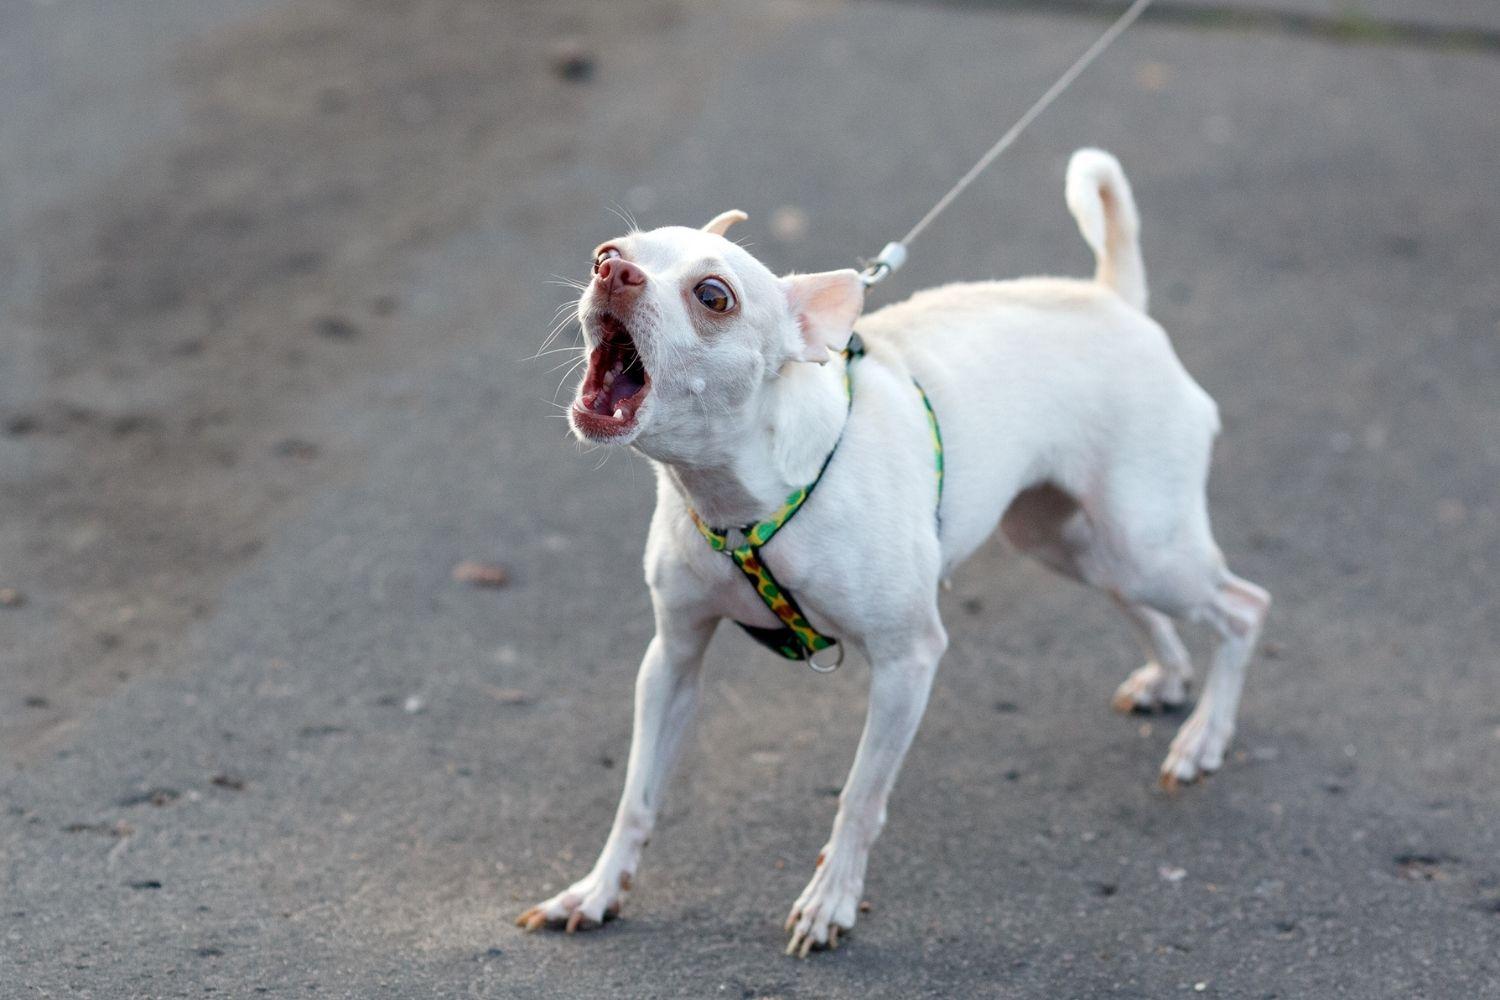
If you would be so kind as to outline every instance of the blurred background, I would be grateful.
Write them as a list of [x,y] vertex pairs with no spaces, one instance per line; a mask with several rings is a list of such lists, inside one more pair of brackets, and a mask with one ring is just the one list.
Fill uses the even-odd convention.
[[1226,419],[1211,490],[1217,533],[1233,565],[1277,597],[1262,656],[1251,666],[1233,761],[1209,783],[1168,799],[1153,780],[1178,718],[1112,716],[1107,700],[1138,654],[1109,606],[993,544],[964,567],[943,603],[953,643],[872,862],[865,913],[848,947],[804,964],[780,958],[780,920],[811,870],[863,720],[864,665],[819,678],[723,630],[711,648],[703,716],[623,920],[588,938],[518,934],[509,918],[584,873],[608,828],[628,746],[631,679],[652,627],[639,565],[654,479],[644,459],[582,450],[564,434],[571,354],[536,355],[596,245],[627,225],[699,224],[728,207],[751,214],[736,234],[777,271],[847,267],[904,231],[1125,5],[1111,2],[535,3],[447,0],[8,0],[0,5],[0,996],[1017,996],[1454,997],[1500,992],[1500,499],[1500,187],[1500,7],[1488,0],[1161,0],[924,238],[872,307],[941,281],[1091,268],[1062,200],[1062,166],[1078,145],[1117,153],[1136,188],[1155,314]]

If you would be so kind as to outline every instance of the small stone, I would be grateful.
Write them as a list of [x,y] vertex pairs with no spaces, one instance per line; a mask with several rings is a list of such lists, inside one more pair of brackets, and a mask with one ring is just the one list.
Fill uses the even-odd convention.
[[571,83],[583,83],[592,78],[596,67],[595,60],[578,38],[562,38],[554,44],[551,54],[552,67],[555,74],[562,79]]
[[1408,881],[1446,881],[1450,876],[1443,868],[1444,863],[1453,860],[1442,855],[1411,852],[1407,852],[1396,856],[1394,860],[1398,877]]
[[1186,877],[1187,872],[1184,868],[1173,866],[1164,865],[1158,868],[1158,874],[1163,880],[1173,884],[1181,882]]
[[469,584],[476,587],[499,588],[509,584],[509,575],[506,569],[500,565],[475,561],[463,561],[453,568],[452,577],[456,582]]
[[414,694],[406,698],[402,705],[402,709],[407,714],[413,715],[418,714],[424,711],[426,707],[425,699],[419,695]]
[[117,806],[124,808],[147,804],[157,807],[165,806],[177,800],[180,796],[180,791],[167,787],[154,787],[141,792],[131,794],[123,797],[116,802]]
[[26,603],[26,598],[24,594],[16,588],[8,587],[4,587],[0,589],[0,606],[9,607],[20,607]]

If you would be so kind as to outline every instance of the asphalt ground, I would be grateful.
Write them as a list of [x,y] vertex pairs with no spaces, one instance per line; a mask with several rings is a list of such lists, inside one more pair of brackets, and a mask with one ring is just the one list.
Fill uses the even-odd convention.
[[[1090,259],[1061,202],[1062,165],[1077,145],[1102,145],[1121,157],[1141,205],[1154,312],[1226,419],[1211,489],[1216,532],[1234,567],[1276,595],[1263,653],[1250,669],[1234,757],[1220,775],[1173,798],[1155,789],[1154,773],[1180,717],[1115,717],[1107,698],[1139,654],[1108,603],[993,544],[964,567],[943,603],[952,643],[870,867],[867,912],[845,948],[801,962],[781,956],[780,921],[812,870],[863,720],[864,666],[818,678],[722,629],[709,654],[704,711],[623,918],[596,935],[520,934],[509,918],[585,872],[609,825],[628,747],[631,679],[651,628],[639,559],[653,488],[644,460],[572,445],[552,403],[566,354],[532,359],[593,246],[635,214],[643,225],[697,223],[730,206],[751,213],[742,233],[776,269],[823,270],[869,254],[906,227],[1103,27],[1075,5],[891,4],[494,4],[460,0],[162,3],[57,1],[0,9],[0,587],[17,591],[0,624],[0,996],[1165,997],[1475,997],[1500,994],[1500,640],[1492,578],[1500,564],[1500,199],[1500,54],[1393,32],[1297,32],[1295,20],[1148,20],[1129,33],[925,238],[876,302],[955,278],[1088,270]],[[1493,28],[1486,4],[1369,9],[1370,15]],[[508,586],[476,589],[451,577],[464,559],[502,564]]]

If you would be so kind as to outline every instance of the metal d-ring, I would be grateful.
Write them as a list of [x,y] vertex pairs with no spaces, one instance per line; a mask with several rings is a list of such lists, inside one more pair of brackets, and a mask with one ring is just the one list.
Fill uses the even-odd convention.
[[[822,674],[828,674],[836,671],[843,662],[845,653],[843,643],[835,641],[832,645],[823,649],[809,652],[806,657],[807,664],[813,671]],[[823,653],[829,649],[836,650],[836,658],[832,662],[824,661],[820,663],[816,658],[819,654]]]

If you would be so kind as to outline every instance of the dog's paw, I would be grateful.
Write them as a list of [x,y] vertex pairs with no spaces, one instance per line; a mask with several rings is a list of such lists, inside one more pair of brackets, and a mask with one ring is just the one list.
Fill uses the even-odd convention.
[[815,948],[838,948],[840,934],[852,930],[857,919],[863,882],[863,859],[841,861],[836,851],[833,855],[820,855],[818,866],[813,877],[792,908],[784,926],[790,934],[786,954],[805,958]]
[[631,876],[623,872],[616,877],[598,876],[591,874],[552,898],[525,911],[516,918],[516,924],[529,932],[545,927],[560,928],[570,935],[576,931],[596,928],[619,914],[625,895],[631,887]]
[[1134,712],[1148,712],[1179,707],[1186,701],[1187,687],[1185,679],[1176,673],[1168,673],[1156,662],[1150,662],[1133,671],[1118,687],[1112,699],[1112,706],[1116,711],[1127,714]]
[[1160,784],[1168,790],[1175,790],[1179,785],[1189,783],[1220,768],[1233,731],[1231,726],[1209,722],[1206,716],[1195,712],[1184,723],[1174,738],[1160,770]]

